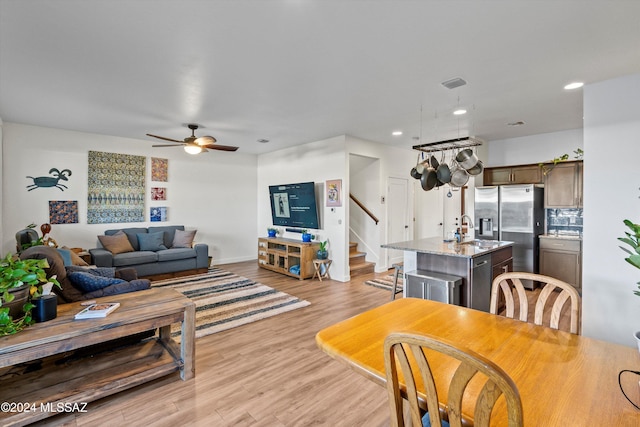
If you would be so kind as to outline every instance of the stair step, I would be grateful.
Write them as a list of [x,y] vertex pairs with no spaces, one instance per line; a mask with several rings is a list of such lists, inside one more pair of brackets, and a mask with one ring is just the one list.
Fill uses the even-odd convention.
[[354,242],[350,242],[349,245],[349,253],[352,253],[357,252],[357,248],[358,244]]
[[363,263],[349,266],[351,278],[358,276],[374,273],[375,267],[375,263],[369,262],[365,262]]
[[366,253],[362,252],[354,252],[349,254],[349,265],[359,265],[365,263],[366,263]]

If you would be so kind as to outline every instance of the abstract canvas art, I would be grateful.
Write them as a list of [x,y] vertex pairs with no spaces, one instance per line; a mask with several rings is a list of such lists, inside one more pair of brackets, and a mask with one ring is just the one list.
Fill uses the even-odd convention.
[[163,222],[168,220],[167,215],[167,207],[154,207],[150,208],[150,221],[153,222]]
[[168,159],[166,159],[151,157],[151,180],[159,182],[168,182]]
[[140,156],[93,151],[89,151],[88,160],[88,191],[87,224],[141,222],[145,221],[144,205],[145,201],[145,169],[146,157]]
[[49,224],[67,224],[78,223],[78,201],[49,201]]
[[151,200],[156,201],[162,201],[166,200],[166,188],[162,187],[152,187],[151,190]]

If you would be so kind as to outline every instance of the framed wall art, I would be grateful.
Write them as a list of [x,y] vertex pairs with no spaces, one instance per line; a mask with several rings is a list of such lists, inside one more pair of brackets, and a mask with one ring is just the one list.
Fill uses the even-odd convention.
[[166,200],[166,190],[168,190],[164,187],[152,187],[151,190],[151,200],[154,201],[162,201]]
[[336,180],[327,180],[325,190],[326,188],[326,207],[338,207],[342,206],[342,182],[341,178]]

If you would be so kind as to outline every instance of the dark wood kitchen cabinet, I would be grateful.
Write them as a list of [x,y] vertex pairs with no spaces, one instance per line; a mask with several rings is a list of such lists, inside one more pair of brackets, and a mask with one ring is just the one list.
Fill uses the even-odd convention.
[[540,238],[540,254],[539,258],[540,266],[540,273],[549,276],[556,278],[572,285],[579,290],[581,289],[581,258],[582,260],[581,240],[577,239],[567,239],[542,236]]
[[571,161],[550,165],[545,165],[547,169],[545,176],[545,208],[582,208],[583,204],[582,200],[583,165],[583,161]]
[[509,166],[485,168],[483,176],[483,184],[486,186],[512,184],[539,184],[543,183],[543,177],[541,169],[538,165],[521,165],[517,166]]

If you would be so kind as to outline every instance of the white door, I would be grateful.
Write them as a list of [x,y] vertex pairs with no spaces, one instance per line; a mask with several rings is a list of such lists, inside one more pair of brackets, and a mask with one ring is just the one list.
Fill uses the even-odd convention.
[[[461,227],[461,223],[460,219],[461,215],[461,202],[462,198],[461,195],[462,191],[458,188],[450,190],[448,186],[446,186],[444,201],[444,223],[443,238],[447,238],[447,233],[451,232],[455,232],[456,229]],[[451,193],[451,197],[447,196]]]
[[[389,177],[388,183],[387,200],[387,216],[388,220],[387,229],[387,242],[389,243],[406,241],[410,239],[409,192],[409,179]],[[387,249],[387,267],[391,267],[395,263],[403,262],[404,251]]]
[[443,199],[445,191],[444,186],[439,188],[428,191],[424,191],[421,186],[419,181],[415,181],[415,209],[414,228],[415,226],[414,238],[418,239],[436,237],[443,237]]

